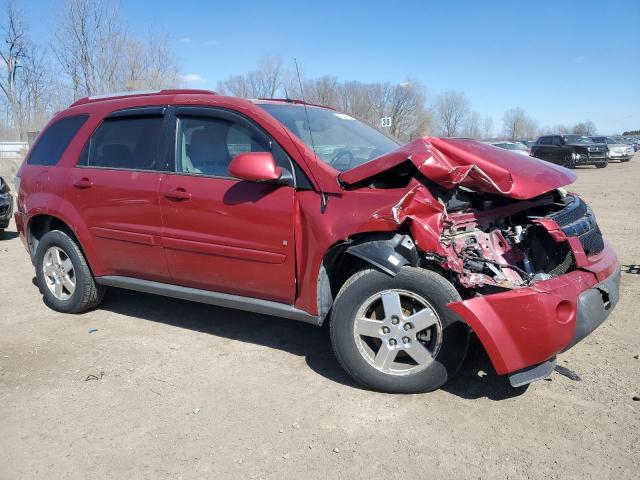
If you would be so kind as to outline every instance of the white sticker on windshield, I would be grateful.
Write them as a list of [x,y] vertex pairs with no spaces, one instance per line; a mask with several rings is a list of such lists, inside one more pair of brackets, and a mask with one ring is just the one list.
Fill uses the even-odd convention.
[[347,120],[355,120],[354,118],[349,116],[349,115],[341,113],[334,113],[335,116],[342,119]]

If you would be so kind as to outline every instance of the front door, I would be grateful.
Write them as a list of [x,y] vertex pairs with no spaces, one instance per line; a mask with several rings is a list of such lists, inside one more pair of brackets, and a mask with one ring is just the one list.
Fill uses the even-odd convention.
[[291,164],[285,152],[263,131],[244,117],[227,110],[195,107],[177,107],[175,120],[176,136],[175,172],[164,176],[159,190],[163,226],[162,242],[173,284],[292,304],[295,294],[294,204],[295,190],[292,186],[278,186],[242,181],[228,177],[228,164],[235,155],[249,151],[271,151],[279,166],[291,170]]
[[167,267],[160,241],[162,228],[159,201],[159,183],[166,166],[161,164],[159,146],[163,137],[164,108],[150,107],[117,112],[106,118],[90,138],[76,167],[71,170],[71,183],[67,191],[67,198],[76,207],[87,224],[95,246],[95,250],[105,268],[104,274],[128,276],[159,281],[168,281]]

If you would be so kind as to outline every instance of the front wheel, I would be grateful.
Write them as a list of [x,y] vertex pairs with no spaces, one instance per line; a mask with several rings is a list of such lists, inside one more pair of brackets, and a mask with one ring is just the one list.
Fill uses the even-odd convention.
[[576,167],[575,161],[572,156],[573,155],[566,155],[564,159],[564,165],[566,168],[573,169]]
[[337,296],[331,318],[331,340],[337,359],[348,374],[357,381],[372,389],[393,393],[414,393],[432,391],[442,386],[457,372],[465,357],[469,341],[469,328],[459,316],[445,305],[451,302],[460,301],[460,296],[453,286],[437,273],[419,268],[405,267],[395,277],[370,269],[356,273],[344,285]]
[[603,163],[599,163],[595,164],[596,168],[604,168],[608,166],[608,162],[601,162]]

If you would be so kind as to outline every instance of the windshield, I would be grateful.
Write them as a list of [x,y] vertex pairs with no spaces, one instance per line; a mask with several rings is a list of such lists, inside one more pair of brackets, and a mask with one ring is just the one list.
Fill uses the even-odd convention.
[[325,108],[308,106],[308,122],[304,107],[297,105],[265,104],[258,105],[265,110],[288,128],[310,148],[314,149],[318,157],[323,161],[339,171],[344,171],[372,160],[398,148],[399,144],[370,126],[348,115]]
[[589,137],[578,135],[565,135],[563,137],[566,143],[573,144],[589,144],[593,143],[593,142]]

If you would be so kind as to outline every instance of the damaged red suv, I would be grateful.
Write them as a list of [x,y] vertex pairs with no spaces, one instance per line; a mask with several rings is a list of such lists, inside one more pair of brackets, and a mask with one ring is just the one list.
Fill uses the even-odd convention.
[[109,285],[299,320],[319,326],[329,321],[332,344],[339,362],[354,379],[373,389],[391,392],[423,392],[438,388],[456,373],[466,354],[470,332],[477,334],[498,374],[507,374],[515,387],[550,375],[556,355],[572,347],[604,321],[618,301],[620,271],[615,253],[603,238],[591,209],[576,195],[561,189],[575,180],[574,174],[564,168],[467,139],[421,138],[403,146],[362,122],[334,110],[297,101],[263,100],[249,101],[201,91],[167,90],[81,99],[56,116],[42,132],[20,169],[16,223],[36,270],[38,284],[47,305],[60,312],[78,313],[98,306]]

